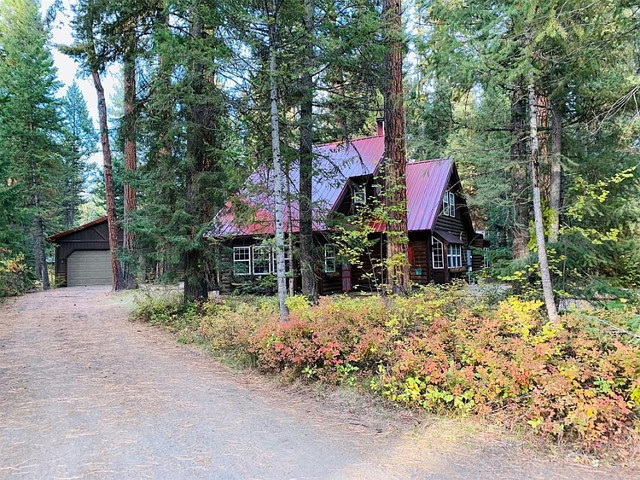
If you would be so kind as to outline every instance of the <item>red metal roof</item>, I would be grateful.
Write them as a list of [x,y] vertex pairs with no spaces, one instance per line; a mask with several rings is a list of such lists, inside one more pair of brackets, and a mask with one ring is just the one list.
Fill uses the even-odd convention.
[[[356,139],[346,142],[336,142],[315,146],[313,200],[314,230],[326,230],[325,221],[328,213],[337,208],[348,186],[348,179],[376,173],[384,154],[384,136],[376,136]],[[248,179],[246,187],[219,212],[214,219],[211,236],[274,234],[274,207],[271,172],[268,168],[255,173]],[[410,231],[432,229],[438,212],[442,195],[446,187],[453,163],[451,159],[436,159],[407,164],[408,227]],[[295,197],[298,192],[298,170],[296,165],[289,173],[288,191]],[[298,231],[298,204],[292,200],[291,207],[291,216],[294,232]],[[289,231],[289,210],[287,206],[284,216],[284,230]]]

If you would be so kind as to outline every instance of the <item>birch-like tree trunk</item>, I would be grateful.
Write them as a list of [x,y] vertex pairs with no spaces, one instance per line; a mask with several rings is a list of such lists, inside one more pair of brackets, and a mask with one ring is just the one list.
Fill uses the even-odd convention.
[[408,290],[410,279],[408,257],[408,244],[406,184],[405,112],[404,108],[402,63],[403,59],[401,0],[386,0],[384,4],[384,19],[386,43],[384,102],[385,118],[385,197],[389,218],[387,229],[387,275],[392,293],[401,294]]
[[551,140],[551,168],[550,191],[550,203],[551,215],[549,241],[554,243],[558,241],[560,222],[560,215],[562,196],[562,123],[562,112],[559,105],[554,102],[551,108],[552,121]]
[[552,323],[556,323],[558,318],[553,292],[547,254],[542,212],[539,166],[539,143],[538,136],[537,99],[535,85],[531,81],[528,86],[529,102],[530,138],[531,150],[530,154],[531,170],[531,178],[533,194],[533,206],[536,238],[536,242],[538,250],[538,256],[539,270],[542,284],[543,294],[548,316]]
[[286,304],[287,285],[286,284],[285,251],[283,220],[284,206],[282,185],[283,181],[280,146],[277,76],[276,47],[276,14],[277,10],[276,0],[271,0],[272,14],[269,25],[269,68],[270,90],[270,109],[273,165],[274,171],[275,230],[276,268],[280,320],[285,322],[288,318],[288,310]]

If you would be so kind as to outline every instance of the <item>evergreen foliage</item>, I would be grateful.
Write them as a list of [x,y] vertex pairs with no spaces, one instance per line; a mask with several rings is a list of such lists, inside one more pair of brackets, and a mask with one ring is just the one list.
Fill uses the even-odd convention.
[[57,79],[52,57],[48,47],[49,34],[42,23],[37,2],[30,0],[8,0],[0,4],[0,201],[3,213],[0,217],[0,246],[11,251],[14,256],[24,256],[26,262],[33,270],[45,289],[50,287],[46,264],[45,232],[54,232],[56,227],[64,173],[63,128],[55,95],[60,85]]

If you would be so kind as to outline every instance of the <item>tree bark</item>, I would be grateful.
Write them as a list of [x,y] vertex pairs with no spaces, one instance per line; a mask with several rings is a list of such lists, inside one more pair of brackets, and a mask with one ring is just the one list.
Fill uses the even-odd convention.
[[[184,253],[184,265],[185,269],[184,286],[184,302],[204,300],[208,298],[208,289],[205,265],[206,261],[202,236],[196,226],[202,219],[204,206],[200,204],[203,200],[198,194],[198,177],[201,172],[208,170],[209,166],[206,157],[204,131],[207,127],[207,121],[212,119],[207,104],[201,100],[204,94],[205,76],[204,67],[201,62],[196,62],[190,73],[193,92],[193,96],[196,100],[189,107],[189,121],[187,129],[187,160],[188,164],[186,170],[186,211],[191,221],[190,244]],[[191,36],[195,38],[201,38],[203,34],[203,23],[198,13],[194,12],[193,16]]]
[[548,262],[542,212],[540,183],[539,178],[539,148],[537,108],[537,102],[535,85],[531,82],[528,87],[529,99],[530,135],[531,152],[530,156],[531,168],[531,180],[533,192],[533,206],[536,238],[536,242],[538,250],[538,261],[544,299],[549,319],[552,323],[556,323],[558,319]]
[[43,290],[50,290],[50,284],[46,260],[46,256],[44,244],[44,232],[42,218],[38,216],[35,216],[33,222],[33,234],[34,244],[35,264],[36,272],[42,282]]
[[124,150],[124,159],[125,169],[129,178],[124,185],[124,228],[123,249],[127,257],[123,265],[123,289],[130,289],[138,288],[133,270],[133,263],[135,252],[135,235],[131,228],[132,214],[136,209],[136,192],[135,187],[131,185],[130,180],[137,168],[136,133],[136,92],[135,41],[134,34],[130,34],[124,56],[124,120],[123,124]]
[[118,227],[115,203],[112,168],[112,159],[110,145],[108,135],[107,112],[104,90],[99,74],[97,70],[92,70],[92,77],[98,100],[98,108],[100,131],[101,142],[103,157],[108,224],[109,243],[111,254],[112,280],[113,279],[112,287],[115,291],[119,291],[123,289],[122,270],[118,260]]
[[514,207],[514,215],[512,231],[512,252],[514,259],[519,259],[528,255],[529,228],[529,205],[527,173],[527,134],[525,125],[527,97],[523,85],[523,81],[521,77],[513,86],[511,97],[511,132],[512,136],[510,152],[511,168],[512,199]]
[[560,216],[562,197],[562,123],[563,121],[561,108],[558,104],[554,102],[551,108],[552,121],[551,140],[551,170],[550,193],[550,199],[549,203],[551,211],[549,242],[554,243],[558,241],[560,224]]
[[407,225],[405,120],[403,92],[403,74],[402,70],[403,56],[401,0],[385,0],[383,14],[385,22],[386,47],[384,101],[385,119],[385,200],[389,218],[387,229],[387,274],[391,292],[395,294],[402,294],[408,291],[410,279],[408,257],[408,232]]
[[276,268],[277,272],[277,285],[280,317],[281,321],[286,321],[288,317],[288,310],[286,304],[286,281],[283,218],[283,200],[282,177],[279,124],[277,74],[276,51],[276,0],[272,0],[271,4],[272,10],[272,20],[269,24],[269,69],[270,91],[270,108],[273,164],[274,172],[275,227]]
[[539,149],[540,179],[540,185],[542,198],[549,204],[550,192],[550,187],[549,148],[548,144],[549,136],[549,99],[546,91],[540,89],[537,93],[536,105],[537,109],[537,122]]
[[305,26],[305,42],[303,71],[301,77],[302,101],[300,107],[299,183],[299,224],[300,246],[300,261],[302,292],[310,300],[315,301],[318,295],[314,261],[315,257],[313,238],[312,192],[313,188],[313,148],[312,144],[313,124],[312,112],[314,88],[312,73],[313,65],[313,36],[315,0],[305,0],[305,9],[303,21]]

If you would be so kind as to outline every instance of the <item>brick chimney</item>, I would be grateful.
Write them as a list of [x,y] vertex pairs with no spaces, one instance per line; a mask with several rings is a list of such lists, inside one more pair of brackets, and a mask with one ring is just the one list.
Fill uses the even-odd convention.
[[382,117],[378,117],[376,118],[377,130],[377,136],[384,136],[384,118]]

